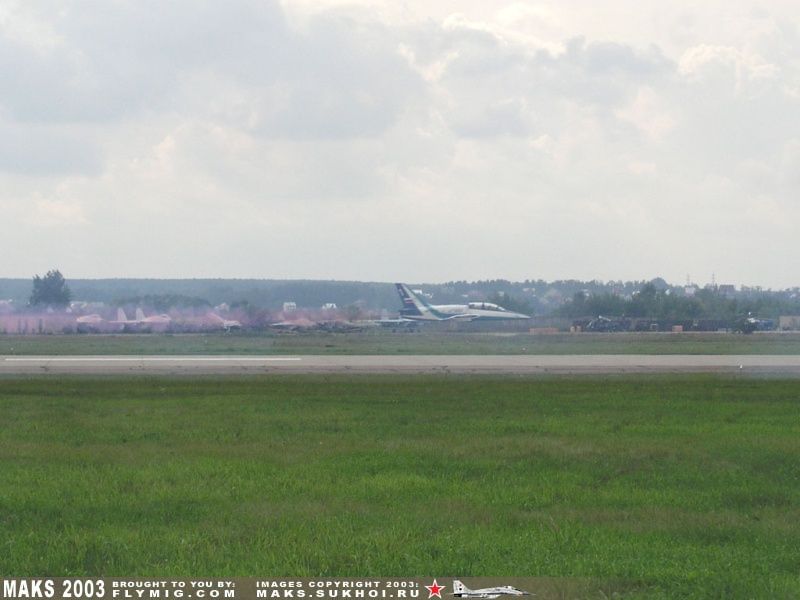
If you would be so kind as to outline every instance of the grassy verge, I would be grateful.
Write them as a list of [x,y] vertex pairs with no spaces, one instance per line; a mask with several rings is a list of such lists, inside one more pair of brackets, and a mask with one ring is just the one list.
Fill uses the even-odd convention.
[[357,333],[215,334],[166,335],[161,334],[79,335],[56,335],[30,336],[0,335],[0,355],[22,354],[47,355],[111,354],[120,355],[159,354],[239,354],[244,355],[267,354],[800,354],[800,334],[782,333],[745,335],[739,334],[693,333],[676,334],[658,333],[580,334],[539,335],[523,334],[500,335],[439,332],[395,333],[374,331]]
[[800,382],[692,376],[525,379],[481,377],[306,376],[239,379],[0,379],[0,573],[16,575],[229,576],[503,575],[590,578],[606,591],[633,597],[797,598],[800,592]]

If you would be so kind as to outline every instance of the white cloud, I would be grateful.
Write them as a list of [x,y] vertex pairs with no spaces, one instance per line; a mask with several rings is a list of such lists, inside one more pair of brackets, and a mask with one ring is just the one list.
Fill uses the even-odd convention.
[[83,208],[79,202],[55,199],[42,199],[35,202],[35,210],[30,219],[30,223],[36,227],[59,227],[80,225],[84,225],[88,223]]
[[703,44],[686,49],[679,62],[679,73],[688,79],[694,81],[713,80],[714,84],[723,88],[729,80],[736,93],[741,93],[750,85],[757,84],[761,81],[776,79],[779,75],[779,68],[775,65],[767,62],[760,56],[743,52],[733,47],[715,46]]
[[652,87],[644,86],[638,90],[632,101],[625,107],[616,111],[617,117],[633,124],[636,128],[655,141],[659,140],[675,127],[676,118],[663,100]]

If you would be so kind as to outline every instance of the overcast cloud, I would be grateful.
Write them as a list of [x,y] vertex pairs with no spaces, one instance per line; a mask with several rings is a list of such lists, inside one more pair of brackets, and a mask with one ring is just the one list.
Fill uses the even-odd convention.
[[789,2],[607,2],[334,1],[178,0],[0,0],[0,208],[5,228],[0,240],[1,276],[30,276],[56,266],[72,277],[246,277],[434,281],[487,278],[685,279],[774,286],[800,286],[800,30],[800,8]]

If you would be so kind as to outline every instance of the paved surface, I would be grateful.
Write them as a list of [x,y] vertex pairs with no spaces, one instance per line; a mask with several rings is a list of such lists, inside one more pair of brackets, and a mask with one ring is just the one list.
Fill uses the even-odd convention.
[[727,372],[768,373],[800,375],[800,356],[794,355],[532,355],[366,356],[309,356],[0,356],[0,375],[53,374],[216,374],[259,373],[478,373],[634,373],[657,372]]

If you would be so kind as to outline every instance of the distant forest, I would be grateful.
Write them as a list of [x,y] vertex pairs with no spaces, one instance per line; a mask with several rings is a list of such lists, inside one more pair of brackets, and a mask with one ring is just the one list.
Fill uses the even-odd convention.
[[[326,303],[334,303],[342,307],[358,303],[368,308],[398,309],[398,301],[393,285],[384,283],[372,283],[333,281],[230,279],[71,279],[65,274],[74,301],[102,302],[113,305],[129,304],[132,300],[170,296],[180,298],[183,304],[199,304],[203,302],[213,306],[221,304],[245,304],[271,310],[279,310],[285,302],[296,302],[299,307],[319,307]],[[32,279],[0,279],[0,299],[12,299],[18,304],[26,303],[31,293]]]
[[[486,300],[532,315],[549,315],[574,318],[598,315],[628,317],[678,318],[730,318],[748,313],[765,318],[800,314],[800,290],[796,288],[776,291],[757,288],[734,289],[730,286],[687,287],[671,285],[659,277],[649,281],[581,281],[575,280],[510,282],[506,280],[458,281],[435,284],[410,284],[412,288],[422,290],[432,303],[443,304]],[[396,312],[400,306],[393,283],[307,280],[208,279],[71,279],[65,274],[74,301],[100,302],[110,305],[129,305],[140,301],[147,304],[176,302],[183,305],[214,306],[225,303],[231,306],[242,305],[273,311],[280,310],[284,302],[294,302],[301,308],[318,308],[327,303],[334,303],[341,308],[356,306],[368,310]],[[25,306],[31,295],[33,279],[0,279],[0,300],[13,300],[17,307]]]

